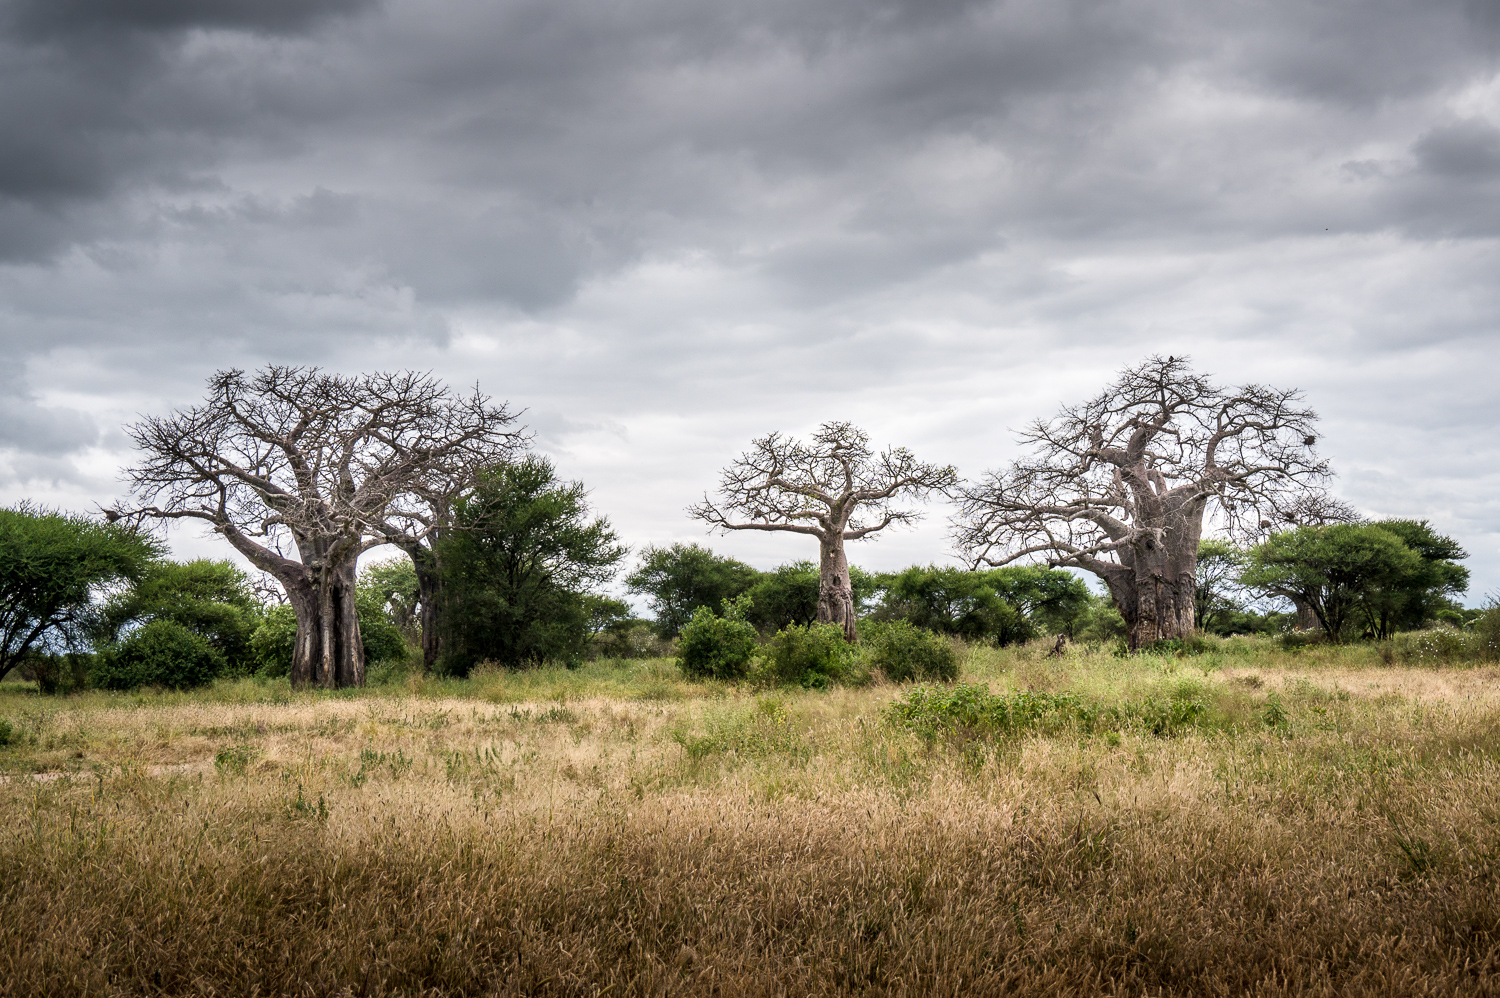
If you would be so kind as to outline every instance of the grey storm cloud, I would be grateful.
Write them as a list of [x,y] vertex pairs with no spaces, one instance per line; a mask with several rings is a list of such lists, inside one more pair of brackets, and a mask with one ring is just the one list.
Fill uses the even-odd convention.
[[[1008,427],[1090,393],[1113,370],[1150,352],[1190,352],[1221,373],[1303,384],[1328,415],[1330,444],[1345,448],[1350,495],[1371,511],[1405,514],[1386,442],[1400,439],[1424,470],[1423,493],[1483,546],[1500,544],[1500,505],[1482,498],[1489,445],[1466,428],[1500,417],[1480,369],[1500,327],[1500,76],[1500,0],[1270,0],[623,0],[0,0],[0,334],[13,372],[0,382],[0,444],[12,481],[67,478],[43,457],[117,447],[117,427],[141,413],[191,401],[213,368],[279,362],[426,368],[522,397],[548,446],[589,468],[628,519],[668,524],[710,473],[696,468],[758,433],[866,413],[915,445],[927,440],[975,472],[1009,453]],[[685,494],[626,490],[649,470]],[[1403,433],[1396,433],[1380,393],[1402,398]],[[1473,458],[1435,472],[1430,457],[1467,449]],[[1444,434],[1444,448],[1425,450],[1404,432]]]

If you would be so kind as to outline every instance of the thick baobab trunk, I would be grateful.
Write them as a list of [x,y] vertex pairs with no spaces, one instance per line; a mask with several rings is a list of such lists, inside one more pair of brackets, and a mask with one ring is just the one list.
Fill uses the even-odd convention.
[[857,637],[853,596],[848,564],[843,544],[842,531],[830,537],[820,537],[820,586],[817,613],[817,621],[821,623],[835,623],[843,629],[846,641],[853,643]]
[[1129,647],[1134,650],[1159,641],[1189,636],[1195,631],[1194,614],[1195,586],[1193,576],[1189,574],[1174,579],[1156,575],[1134,578],[1134,615],[1122,613],[1127,622]]
[[1323,629],[1313,605],[1305,600],[1293,597],[1292,601],[1295,607],[1297,621],[1296,630],[1312,630]]
[[314,685],[330,688],[363,686],[365,679],[365,663],[355,595],[355,567],[352,560],[345,566],[286,586],[298,625],[290,679],[294,688]]
[[1195,559],[1173,558],[1163,545],[1149,538],[1134,550],[1133,567],[1120,566],[1105,578],[1116,604],[1126,624],[1128,647],[1133,651],[1159,641],[1189,636],[1195,631]]
[[435,558],[432,553],[424,548],[422,556],[414,559],[418,584],[419,622],[424,672],[429,672],[435,667],[441,651],[441,637],[438,621],[438,607],[440,596],[441,580]]
[[[441,652],[441,638],[438,622],[441,585],[441,577],[436,555],[432,548],[418,541],[409,540],[399,545],[412,560],[418,585],[418,600],[419,610],[417,620],[420,631],[424,673],[433,671]],[[431,542],[436,543],[436,536]]]

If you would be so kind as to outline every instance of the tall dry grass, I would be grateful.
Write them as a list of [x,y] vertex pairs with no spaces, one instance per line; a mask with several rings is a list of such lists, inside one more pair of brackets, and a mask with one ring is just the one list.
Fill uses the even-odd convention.
[[1168,738],[1136,730],[918,734],[887,720],[897,687],[794,694],[680,684],[661,663],[597,667],[593,675],[482,676],[470,684],[413,683],[341,697],[224,688],[197,696],[81,697],[54,705],[10,691],[0,700],[17,733],[0,758],[0,994],[455,994],[1480,994],[1500,991],[1500,683],[1494,668],[1409,669],[1333,654],[1325,661],[1257,651],[1208,663],[1199,658],[1125,659],[1077,649],[1060,664],[1037,649],[967,650],[966,677],[1001,691],[1032,688],[1120,703],[1175,696],[1205,703],[1201,721]]

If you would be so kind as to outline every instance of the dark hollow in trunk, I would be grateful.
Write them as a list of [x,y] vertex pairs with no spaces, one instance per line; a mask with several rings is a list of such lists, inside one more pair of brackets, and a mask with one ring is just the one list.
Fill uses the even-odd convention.
[[341,688],[365,685],[365,659],[359,627],[355,594],[355,566],[352,562],[323,574],[322,578],[285,580],[290,602],[296,615],[298,626],[290,678],[294,689],[314,685],[326,688]]

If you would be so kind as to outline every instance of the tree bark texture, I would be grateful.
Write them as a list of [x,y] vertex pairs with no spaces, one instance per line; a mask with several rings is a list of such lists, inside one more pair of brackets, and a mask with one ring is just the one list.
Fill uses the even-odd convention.
[[355,566],[352,560],[338,569],[322,574],[323,578],[304,578],[288,582],[284,580],[298,624],[290,678],[295,689],[311,685],[327,688],[340,688],[365,685],[365,666],[355,593]]
[[843,542],[842,531],[820,536],[820,585],[817,615],[817,622],[838,624],[842,629],[847,642],[854,642],[857,638],[855,609],[848,563]]

